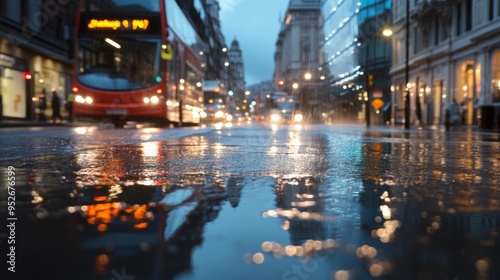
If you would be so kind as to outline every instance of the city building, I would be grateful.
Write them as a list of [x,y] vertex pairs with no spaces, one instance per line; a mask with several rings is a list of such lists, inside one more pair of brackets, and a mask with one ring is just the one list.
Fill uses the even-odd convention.
[[321,46],[324,62],[322,66],[325,72],[330,108],[327,116],[331,121],[356,122],[370,124],[384,124],[390,121],[391,105],[389,70],[391,65],[391,41],[383,35],[383,31],[391,26],[391,0],[350,1],[335,1],[323,0],[321,5],[323,38]]
[[16,1],[0,0],[0,86],[1,96],[0,117],[29,120],[33,120],[44,117],[43,108],[50,108],[50,92],[54,89],[63,100],[70,91],[71,84],[70,77],[72,62],[72,32],[74,25],[77,8],[77,0],[56,1],[44,0],[36,0]]
[[243,102],[245,99],[245,90],[244,67],[242,53],[238,42],[236,38],[232,41],[230,49],[227,51],[229,63],[228,70],[228,82],[227,87],[234,105],[234,108],[240,107],[244,105]]
[[215,0],[195,0],[201,4],[197,4],[193,7],[201,6],[199,10],[204,10],[204,12],[199,14],[202,16],[204,38],[207,43],[207,49],[203,53],[205,64],[205,80],[220,80],[226,87],[228,80],[228,71],[229,61],[227,51],[228,51],[222,31],[219,15],[220,9],[219,1]]
[[[468,125],[478,124],[491,127],[495,121],[500,126],[500,2],[495,0],[457,0],[453,1],[421,0],[395,0],[392,7],[393,21],[393,65],[390,72],[392,81],[393,123],[402,123],[405,119],[405,113],[409,114],[409,124],[433,125],[446,124],[446,109],[453,102],[460,104],[463,124]],[[407,80],[409,88],[409,102],[405,103],[405,84]]]
[[320,51],[321,29],[321,19],[320,0],[290,0],[276,44],[274,80],[276,87],[276,91],[286,92],[298,99],[299,109],[303,111],[304,115],[311,120],[315,120],[319,118],[323,111],[323,106],[324,102],[321,102],[323,94],[322,87],[324,77],[322,65],[322,56]]

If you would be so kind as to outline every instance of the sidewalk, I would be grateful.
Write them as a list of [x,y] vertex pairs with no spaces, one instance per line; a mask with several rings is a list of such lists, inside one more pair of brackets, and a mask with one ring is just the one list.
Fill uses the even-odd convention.
[[71,123],[67,121],[65,121],[53,123],[50,121],[40,121],[18,120],[3,120],[1,121],[0,122],[0,128],[26,127],[35,127],[56,126],[66,126],[70,127],[81,126],[85,126],[90,125],[87,123],[74,123],[76,122]]

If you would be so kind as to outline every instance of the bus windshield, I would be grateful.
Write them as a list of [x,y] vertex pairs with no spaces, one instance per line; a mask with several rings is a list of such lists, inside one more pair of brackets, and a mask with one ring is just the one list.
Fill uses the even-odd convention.
[[160,12],[159,0],[82,0],[82,4],[81,9],[84,12],[134,12]]
[[99,36],[97,37],[80,37],[77,48],[77,79],[83,84],[92,88],[111,91],[140,89],[150,87],[158,84],[161,80],[159,68],[160,46],[160,39],[133,38],[124,36],[116,37],[111,37]]

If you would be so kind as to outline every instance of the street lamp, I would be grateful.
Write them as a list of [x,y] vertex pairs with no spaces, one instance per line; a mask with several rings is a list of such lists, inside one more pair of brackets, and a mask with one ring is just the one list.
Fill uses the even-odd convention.
[[386,37],[390,37],[394,34],[393,33],[392,29],[388,28],[387,28],[382,31],[382,35]]
[[404,128],[409,130],[410,126],[410,103],[409,80],[409,28],[410,22],[409,20],[410,16],[409,9],[410,1],[406,0],[406,11],[405,42],[405,109],[404,114],[405,112],[405,117]]
[[366,96],[362,96],[365,100],[365,116],[366,126],[369,127],[371,122],[370,119],[370,100],[369,98],[370,92],[369,92],[372,85],[372,83],[373,75],[368,73],[369,71],[369,44],[368,40],[365,44],[365,63],[366,91]]
[[[370,40],[363,40],[365,45],[365,66],[366,88],[365,95],[363,96],[365,103],[365,117],[366,125],[368,128],[371,124],[371,119],[370,110],[371,106],[370,93],[372,91],[374,83],[374,74],[379,70],[377,63],[379,57],[377,50],[378,40],[390,37],[394,34],[391,28],[385,28],[381,31],[377,30],[372,39],[375,40],[372,61],[374,61],[376,65],[370,65]],[[382,35],[383,37],[379,36]]]
[[296,82],[295,81],[292,85],[292,101],[293,99],[292,111],[291,120],[293,121],[295,117],[295,103],[296,105],[294,94],[295,90],[299,88],[299,84]]

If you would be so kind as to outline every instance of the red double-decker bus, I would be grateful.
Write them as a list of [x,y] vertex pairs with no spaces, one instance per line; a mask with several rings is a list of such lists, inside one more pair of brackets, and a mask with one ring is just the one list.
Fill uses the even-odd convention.
[[122,127],[127,121],[151,121],[161,126],[190,124],[195,125],[200,123],[200,113],[203,109],[203,94],[202,90],[203,72],[198,54],[202,49],[203,44],[195,29],[174,0],[81,0],[77,19],[73,79],[74,83],[73,90],[75,97],[73,112],[75,119],[92,118],[110,120],[118,127]]

